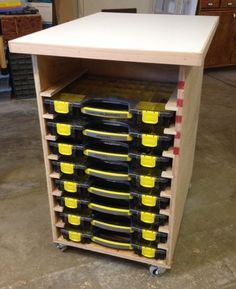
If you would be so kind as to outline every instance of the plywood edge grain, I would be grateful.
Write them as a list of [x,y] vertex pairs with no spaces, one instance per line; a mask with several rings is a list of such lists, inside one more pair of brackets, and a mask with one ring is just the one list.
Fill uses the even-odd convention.
[[108,60],[123,61],[148,63],[180,65],[195,66],[201,66],[204,60],[202,53],[188,52],[179,52],[157,51],[150,51],[146,50],[144,51],[134,50],[112,49],[101,48],[79,47],[65,46],[49,45],[34,43],[20,42],[14,42],[14,40],[9,42],[10,51],[13,53],[18,53],[39,55],[56,56],[64,57],[81,58]]

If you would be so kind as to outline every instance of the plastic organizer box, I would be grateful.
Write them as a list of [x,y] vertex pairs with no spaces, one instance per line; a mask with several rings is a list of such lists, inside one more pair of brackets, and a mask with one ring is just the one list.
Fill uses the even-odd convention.
[[143,131],[141,127],[133,127],[129,125],[125,122],[121,122],[110,120],[102,120],[94,122],[86,121],[79,121],[75,123],[64,122],[60,120],[48,121],[47,124],[48,129],[51,135],[82,141],[82,139],[96,139],[106,141],[113,141],[126,142],[133,146],[131,147],[150,148],[155,148],[156,151],[160,151],[167,150],[173,145],[174,139],[174,135],[168,135],[163,133],[163,129],[159,129],[156,127],[151,129],[146,127]]
[[83,214],[89,214],[92,212],[98,212],[108,214],[107,217],[109,220],[109,215],[113,215],[121,217],[125,217],[130,218],[130,222],[136,225],[141,225],[141,227],[156,228],[167,223],[168,219],[168,216],[161,214],[159,214],[158,209],[153,210],[152,208],[148,211],[144,211],[130,208],[130,204],[128,204],[123,201],[118,200],[112,201],[94,197],[92,201],[84,200],[74,197],[60,196],[62,197],[57,197],[58,202],[64,209]]
[[161,259],[165,259],[166,255],[166,251],[162,249],[158,249],[147,245],[143,245],[135,244],[130,236],[119,233],[114,234],[114,232],[110,233],[103,230],[94,230],[91,232],[80,232],[80,231],[68,228],[61,229],[62,236],[66,239],[75,242],[88,243],[93,242],[98,244],[104,246],[116,249],[127,250],[133,250],[137,254],[149,258]]
[[[59,173],[60,177],[64,176],[79,180],[79,178],[86,176],[91,176],[107,180],[124,181],[131,181],[131,183],[142,187],[149,188],[158,188],[164,191],[170,184],[170,180],[167,178],[161,177],[161,171],[159,171],[159,176],[155,174],[152,175],[148,172],[138,171],[136,170],[132,171],[126,163],[122,163],[103,161],[95,160],[97,161],[77,162],[55,161],[51,161],[52,166],[55,172]],[[147,174],[141,174],[145,172]]]
[[175,112],[166,110],[165,105],[175,90],[177,84],[129,80],[109,78],[85,75],[81,78],[65,89],[65,92],[59,94],[52,98],[45,98],[44,102],[46,109],[49,113],[62,115],[77,119],[84,115],[101,118],[124,119],[131,123],[136,124],[142,123],[167,127],[175,121]]
[[168,235],[167,233],[155,231],[133,226],[130,222],[130,220],[126,218],[117,217],[113,215],[111,215],[108,217],[104,214],[96,212],[90,215],[86,216],[78,214],[71,212],[63,212],[58,215],[64,223],[64,226],[68,226],[72,228],[76,228],[82,230],[82,231],[89,230],[93,227],[99,228],[112,231],[117,232],[132,234],[136,240],[144,241],[143,240],[151,242],[155,242],[155,244],[162,243],[166,243]]
[[[120,205],[125,209],[134,209],[150,211],[158,212],[161,209],[166,209],[169,205],[169,198],[153,196],[151,195],[141,194],[137,192],[127,193],[120,193],[120,195],[116,195],[119,193],[116,191],[109,191],[110,195],[100,191],[93,187],[90,193],[89,190],[86,197],[79,196],[69,196],[61,197],[60,201],[61,205],[71,209],[75,208],[79,208],[85,204],[90,207],[94,206],[88,203],[91,202],[95,206],[98,199],[98,206],[102,201],[102,205],[106,204],[108,206],[112,206],[116,207]],[[105,203],[104,201],[105,198]]]
[[129,183],[125,182],[116,182],[102,181],[98,179],[92,180],[94,181],[89,180],[84,183],[80,183],[73,181],[63,180],[59,180],[55,180],[55,184],[60,191],[67,195],[74,196],[83,199],[91,200],[94,195],[111,199],[120,200],[125,200],[129,201],[130,206],[136,208],[142,209],[143,208],[166,208],[169,204],[169,198],[160,197],[158,190],[143,190],[131,189]]
[[59,142],[61,141],[55,142],[52,141],[48,143],[52,153],[61,157],[68,160],[73,159],[81,160],[85,157],[87,157],[106,161],[123,162],[128,162],[131,167],[139,167],[152,168],[156,170],[165,170],[172,165],[172,159],[170,158],[160,156],[156,156],[155,152],[150,151],[149,153],[143,153],[141,149],[130,149],[128,144],[120,142],[104,142],[100,141],[86,142],[80,144],[75,142]]

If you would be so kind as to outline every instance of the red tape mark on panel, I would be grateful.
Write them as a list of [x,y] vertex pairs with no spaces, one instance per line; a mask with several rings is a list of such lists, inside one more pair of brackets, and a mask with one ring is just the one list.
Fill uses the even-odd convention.
[[173,150],[174,155],[179,155],[180,151],[179,147],[174,147]]
[[176,115],[176,123],[181,123],[182,121],[182,116],[180,115]]
[[178,84],[178,89],[184,89],[185,83],[184,81],[179,81]]
[[175,139],[180,139],[181,133],[180,132],[176,132]]
[[183,99],[178,98],[177,101],[177,107],[183,107]]

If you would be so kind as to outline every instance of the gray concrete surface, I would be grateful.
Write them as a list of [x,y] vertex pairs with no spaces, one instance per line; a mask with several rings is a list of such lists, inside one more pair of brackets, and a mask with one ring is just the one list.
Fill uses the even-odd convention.
[[[191,188],[186,205],[172,270],[168,272],[160,278],[154,278],[150,276],[147,267],[143,265],[107,256],[72,249],[62,254],[52,245],[49,218],[49,213],[36,105],[35,100],[28,100],[5,102],[0,103],[0,248],[0,289],[44,289],[51,288],[62,289],[90,288],[103,289],[137,288],[144,289],[159,288],[166,289],[175,288],[192,289],[196,288],[207,289],[219,288],[224,289],[236,289],[236,232],[235,228],[236,212],[236,187],[235,148],[236,136],[235,132],[236,124],[236,70],[219,72],[210,72],[204,78],[204,83],[195,161]],[[222,82],[222,77],[228,81]]]

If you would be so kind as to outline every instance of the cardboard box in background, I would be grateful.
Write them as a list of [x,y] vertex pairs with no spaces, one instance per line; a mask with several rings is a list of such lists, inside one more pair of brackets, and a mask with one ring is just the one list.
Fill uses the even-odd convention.
[[59,24],[67,22],[75,19],[78,18],[79,13],[78,8],[78,1],[76,0],[55,0],[55,8],[57,19],[57,23]]

